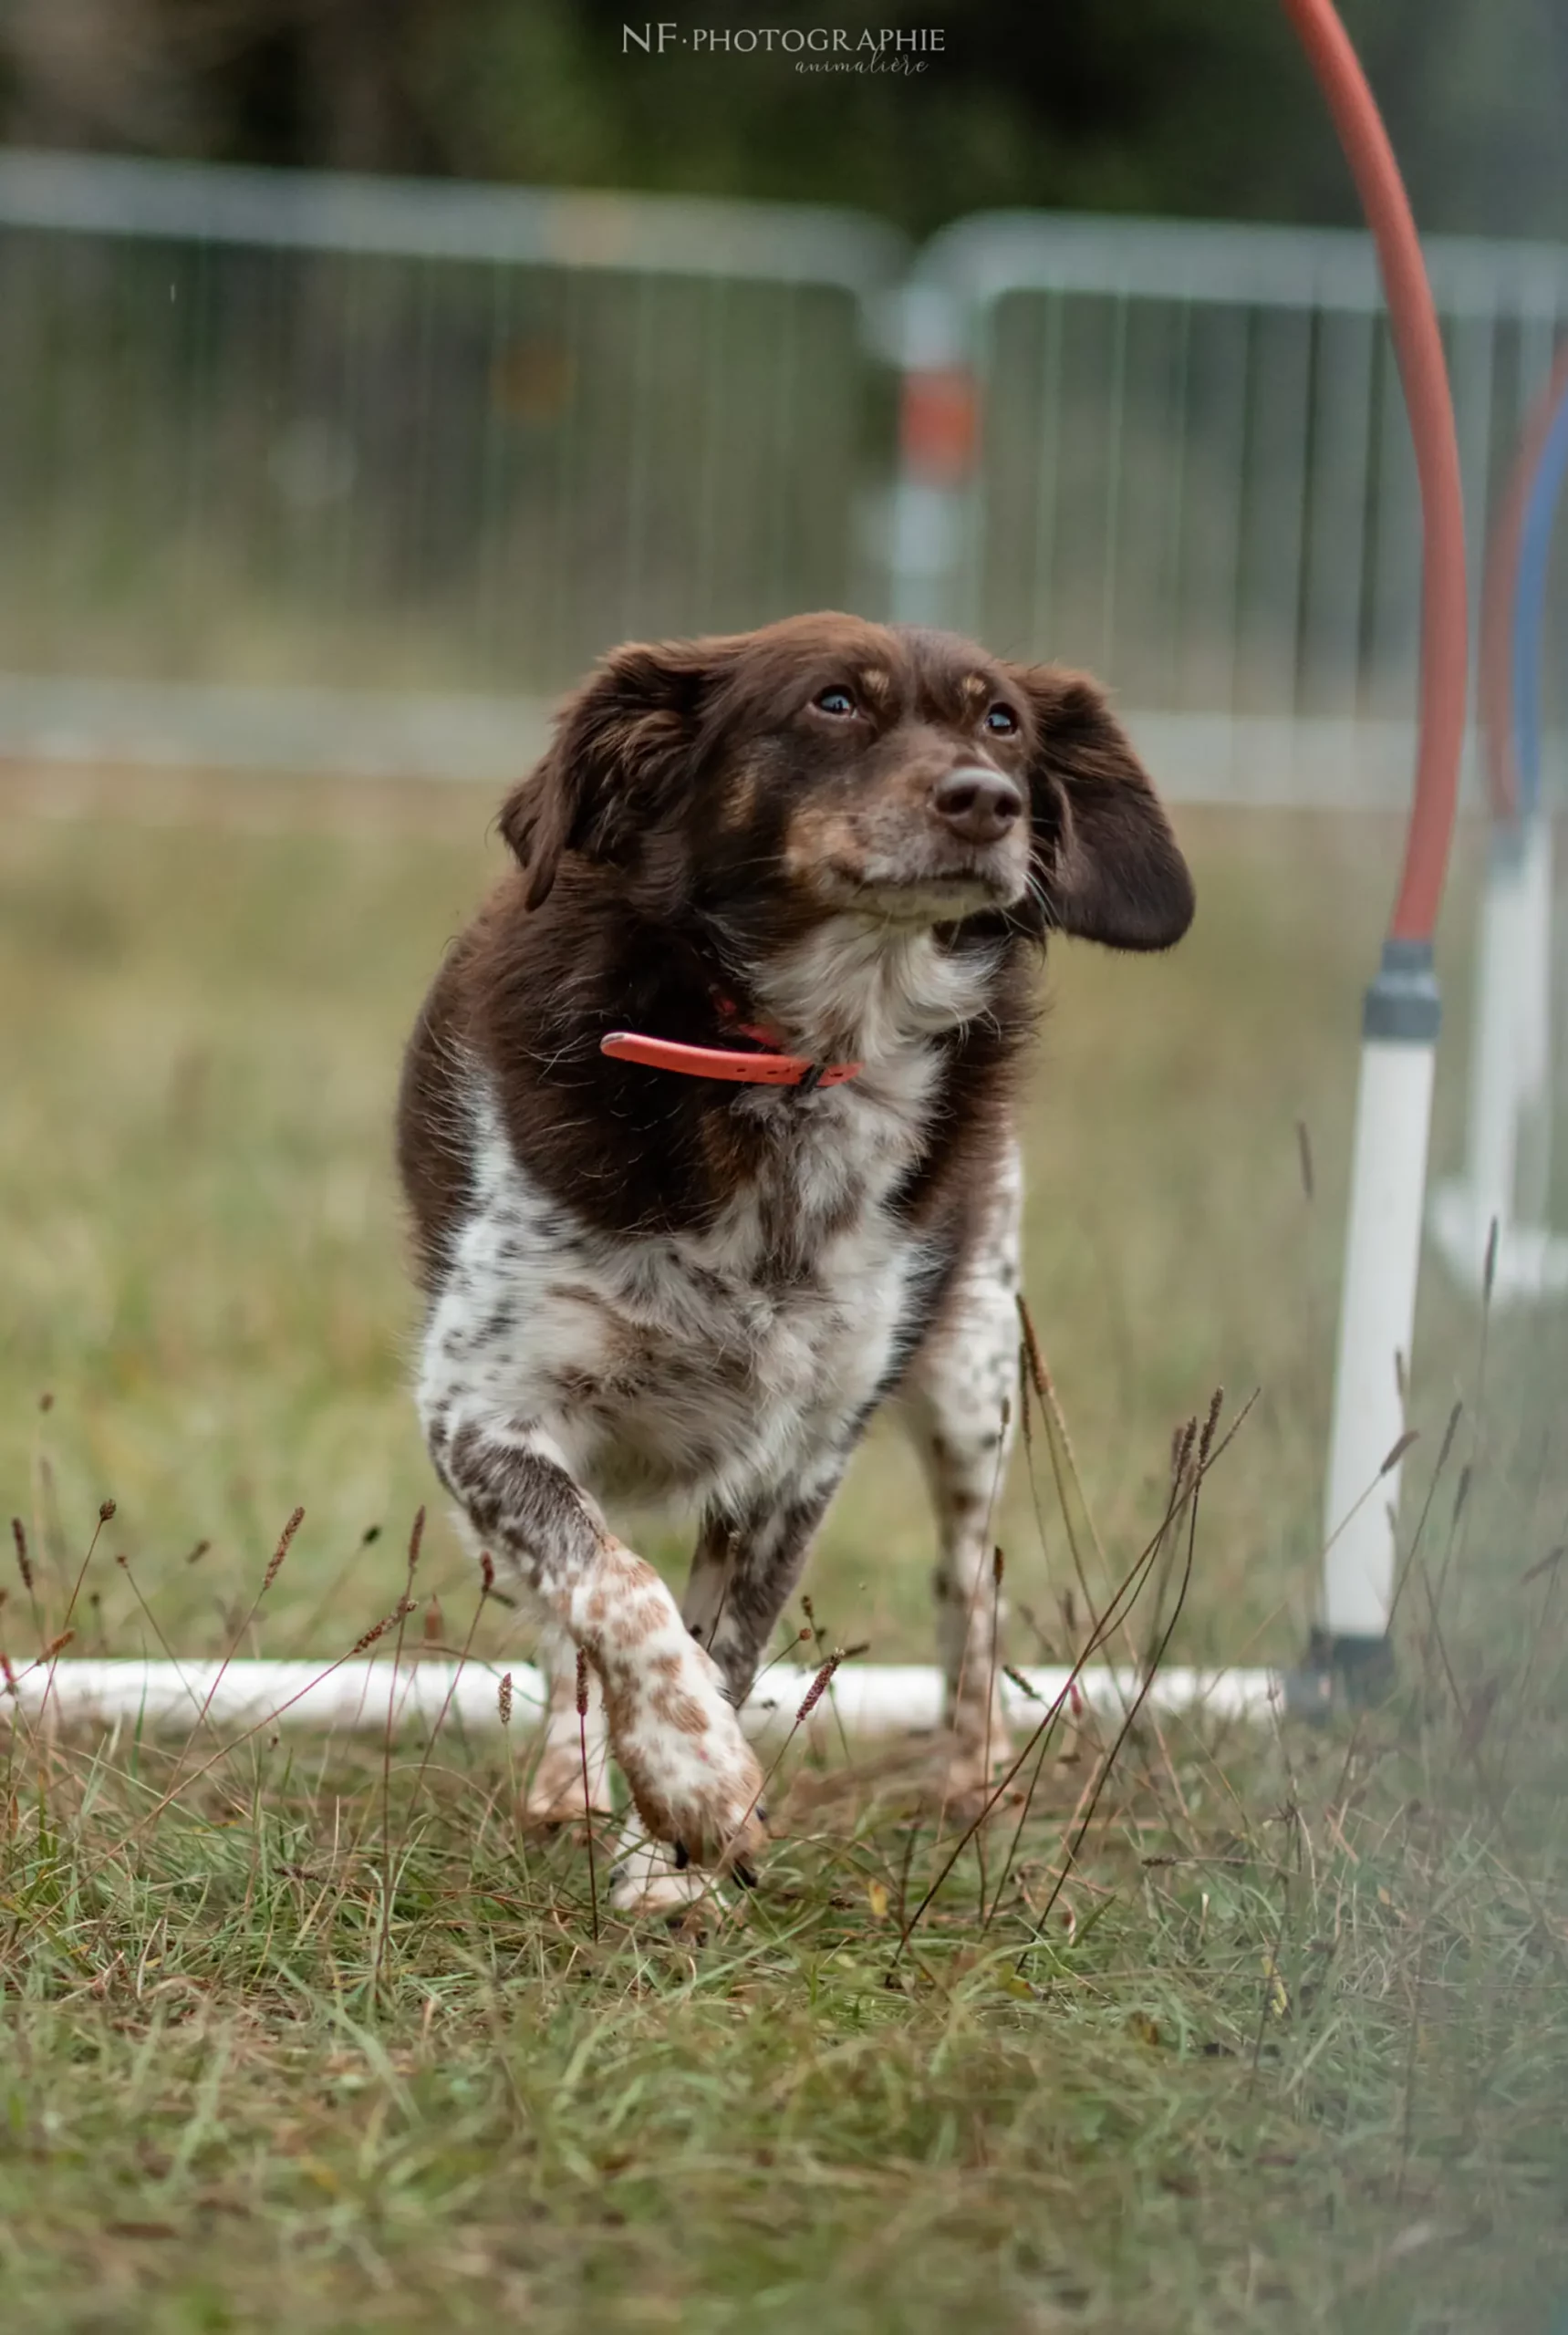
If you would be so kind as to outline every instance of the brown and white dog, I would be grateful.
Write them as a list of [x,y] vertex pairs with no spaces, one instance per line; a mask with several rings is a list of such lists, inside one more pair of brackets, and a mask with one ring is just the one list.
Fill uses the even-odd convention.
[[[1052,930],[1136,950],[1170,946],[1193,915],[1190,877],[1148,780],[1096,685],[1073,672],[1005,664],[962,638],[818,613],[733,637],[618,649],[568,700],[545,758],[504,804],[500,827],[517,861],[448,955],[409,1044],[400,1106],[400,1158],[429,1303],[417,1401],[435,1468],[505,1587],[526,1589],[553,1624],[552,1704],[527,1812],[545,1821],[583,1808],[574,1647],[586,1651],[596,1686],[590,1788],[604,1805],[606,1738],[636,1803],[615,1867],[619,1905],[675,1904],[706,1885],[695,1869],[744,1868],[763,1838],[760,1770],[736,1716],[851,1453],[878,1403],[897,1394],[929,1477],[939,1520],[938,1621],[950,1716],[950,1793],[971,1791],[1002,1754],[988,1517],[1007,1458],[1016,1361],[1020,1172],[1010,1117],[1017,1067],[1033,1023],[1033,958]],[[653,1496],[691,1503],[701,1520],[683,1604],[608,1526],[599,1502]]]

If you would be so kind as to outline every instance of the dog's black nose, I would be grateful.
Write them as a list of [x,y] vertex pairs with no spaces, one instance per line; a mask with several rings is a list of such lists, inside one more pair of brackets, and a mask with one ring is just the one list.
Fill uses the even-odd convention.
[[938,783],[931,799],[933,810],[953,834],[967,842],[983,845],[998,841],[1016,822],[1023,811],[1023,797],[1018,786],[1008,776],[973,765],[954,770]]

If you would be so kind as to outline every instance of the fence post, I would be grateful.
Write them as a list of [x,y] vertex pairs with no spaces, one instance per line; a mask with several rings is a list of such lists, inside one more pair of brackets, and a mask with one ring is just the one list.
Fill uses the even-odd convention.
[[[1552,1234],[1544,1222],[1549,1187],[1552,876],[1552,825],[1542,786],[1540,656],[1552,532],[1568,464],[1568,348],[1559,348],[1547,385],[1527,420],[1488,560],[1483,605],[1480,675],[1483,723],[1493,819],[1478,940],[1467,1151],[1464,1173],[1435,1192],[1430,1214],[1434,1240],[1457,1281],[1493,1300],[1537,1297],[1568,1288],[1568,1240]],[[1521,1138],[1528,1116],[1536,1121],[1521,1175]]]
[[978,396],[971,358],[967,304],[945,285],[917,277],[903,289],[897,311],[897,359],[899,369],[898,469],[890,514],[890,611],[893,621],[925,626],[955,626],[961,617],[967,543],[967,514],[978,449]]

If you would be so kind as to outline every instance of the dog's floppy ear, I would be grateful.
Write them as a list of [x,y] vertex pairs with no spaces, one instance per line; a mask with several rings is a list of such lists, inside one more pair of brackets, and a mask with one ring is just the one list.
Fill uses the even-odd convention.
[[529,875],[525,905],[536,908],[550,893],[565,852],[611,861],[628,857],[641,826],[659,814],[696,750],[698,717],[702,693],[722,659],[722,643],[678,641],[659,644],[628,644],[611,652],[564,705],[546,755],[507,797],[497,821],[503,836]]
[[1151,782],[1097,685],[1086,676],[1053,667],[1034,667],[1014,673],[1033,708],[1035,741],[1030,771],[1035,877],[1042,892],[1044,925],[1119,950],[1144,950],[1166,949],[1182,938],[1196,907],[1191,877]]

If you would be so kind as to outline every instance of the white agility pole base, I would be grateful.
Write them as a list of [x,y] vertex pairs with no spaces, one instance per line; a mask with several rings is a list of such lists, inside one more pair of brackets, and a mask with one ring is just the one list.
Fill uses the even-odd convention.
[[[1542,1114],[1547,1105],[1550,1071],[1552,885],[1551,822],[1538,814],[1517,831],[1501,829],[1493,835],[1482,901],[1477,958],[1465,1175],[1437,1188],[1428,1216],[1431,1238],[1455,1280],[1478,1295],[1487,1290],[1488,1255],[1491,1251],[1490,1299],[1495,1302],[1535,1299],[1568,1291],[1568,1240],[1534,1222],[1515,1220],[1520,1199],[1520,1139],[1526,1114]],[[1534,1205],[1539,1207],[1546,1178],[1543,1144],[1536,1166]]]
[[[385,1730],[390,1712],[397,1726],[445,1722],[473,1729],[499,1728],[502,1676],[511,1676],[513,1723],[524,1737],[545,1707],[545,1680],[532,1666],[503,1666],[478,1662],[349,1660],[332,1666],[299,1661],[174,1662],[162,1660],[78,1658],[17,1674],[14,1693],[0,1693],[0,1725],[17,1704],[26,1722],[168,1728]],[[809,1724],[840,1723],[848,1733],[872,1736],[937,1728],[942,1719],[943,1681],[935,1666],[863,1666],[849,1661],[837,1670]],[[1187,1712],[1225,1718],[1256,1718],[1284,1707],[1281,1675],[1265,1669],[1171,1669],[1157,1672],[1143,1707],[1165,1714]],[[765,1671],[742,1715],[748,1734],[773,1738],[788,1734],[817,1672],[782,1666]],[[1037,1701],[1005,1678],[1001,1682],[1009,1717],[1022,1727],[1035,1725],[1060,1698],[1066,1717],[1070,1671],[1054,1667],[1020,1670]],[[1130,1707],[1143,1681],[1134,1669],[1096,1666],[1078,1674],[1078,1690],[1090,1709],[1120,1718]]]
[[1568,1292],[1568,1238],[1538,1225],[1511,1223],[1490,1211],[1469,1185],[1449,1180],[1434,1190],[1428,1214],[1428,1230],[1435,1246],[1455,1281],[1477,1296],[1485,1291],[1487,1257],[1494,1222],[1497,1230],[1490,1294],[1493,1305],[1542,1299]]
[[[1415,1311],[1434,1061],[1432,1043],[1405,1038],[1395,1017],[1403,1002],[1396,993],[1389,1015],[1395,1034],[1381,1035],[1376,1019],[1363,1043],[1324,1517],[1324,1625],[1333,1638],[1381,1639],[1387,1630],[1394,1592],[1399,1468],[1386,1466],[1405,1430],[1405,1405],[1400,1371],[1408,1372]],[[1368,1008],[1384,1003],[1375,984]]]

